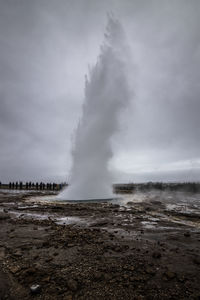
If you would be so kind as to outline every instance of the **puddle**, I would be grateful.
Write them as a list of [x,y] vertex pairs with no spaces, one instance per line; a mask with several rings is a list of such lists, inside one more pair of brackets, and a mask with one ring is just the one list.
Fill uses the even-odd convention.
[[56,218],[56,219],[55,223],[59,225],[63,225],[78,224],[83,224],[87,222],[88,225],[89,223],[85,220],[81,219],[80,217],[59,217],[61,218]]
[[159,218],[153,217],[149,216],[151,217],[148,217],[149,221],[151,221],[156,222],[160,220]]
[[48,215],[45,215],[33,213],[28,213],[24,212],[22,213],[14,211],[9,211],[9,214],[12,215],[13,215],[18,218],[32,218],[38,220],[45,220],[49,218],[50,217],[52,216]]
[[156,227],[157,223],[156,222],[146,221],[142,221],[141,223],[143,226],[144,227],[147,229],[154,229]]
[[2,189],[1,191],[0,189],[0,193],[3,194],[24,194],[29,192],[30,194],[30,191],[22,190],[18,190],[12,189],[14,190],[10,189]]
[[191,221],[187,220],[178,219],[177,217],[176,217],[169,218],[170,221],[175,223],[178,224],[187,226],[197,228],[195,229],[200,229],[200,222]]
[[27,201],[30,202],[47,203],[63,203],[60,201],[56,200],[56,193],[55,195],[41,196],[31,196],[27,198]]
[[[9,214],[17,218],[33,219],[38,220],[46,220],[50,219],[57,224],[60,225],[81,224],[89,224],[88,220],[78,217],[71,216],[63,217],[58,217],[54,215],[50,214],[46,214],[28,213],[24,212],[22,213],[14,211],[9,211]],[[0,208],[0,211],[3,211],[3,209],[1,210]]]
[[138,239],[136,240],[142,239],[139,236],[137,231],[131,230],[127,230],[120,228],[114,228],[104,227],[103,229],[110,233],[112,233],[112,234],[125,237],[127,239]]
[[[153,217],[152,216],[151,221],[152,219],[156,220],[155,219],[159,221],[165,221],[176,224],[183,225],[196,228],[196,229],[200,229],[200,222],[196,221],[185,220],[174,216],[170,216],[160,213],[152,213]],[[159,228],[161,228],[160,226]],[[165,226],[164,228],[166,228]]]
[[11,205],[12,206],[17,204],[14,202],[3,202],[1,203],[0,204],[3,205]]
[[200,212],[199,207],[196,205],[190,205],[189,203],[189,205],[185,203],[180,203],[182,204],[166,204],[166,210],[171,211],[179,212],[187,214],[197,214],[197,216]]
[[31,205],[33,206],[18,206],[18,208],[16,209],[20,210],[21,208],[21,210],[34,208],[38,208],[40,206],[36,205]]

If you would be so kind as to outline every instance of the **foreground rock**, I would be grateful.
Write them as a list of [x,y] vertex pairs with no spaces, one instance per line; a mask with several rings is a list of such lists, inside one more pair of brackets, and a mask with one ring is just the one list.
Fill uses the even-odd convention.
[[[42,299],[46,300],[67,299],[148,299],[199,299],[200,293],[200,262],[199,258],[200,242],[200,231],[167,221],[159,220],[158,228],[149,225],[149,213],[154,212],[153,225],[156,221],[155,212],[162,206],[158,203],[146,211],[141,207],[132,206],[128,210],[112,204],[40,204],[36,206],[30,205],[26,208],[26,198],[23,205],[21,198],[15,198],[16,203],[20,202],[23,209],[23,215],[13,215],[9,219],[4,212],[0,218],[0,299]],[[79,217],[85,222],[62,225],[57,223],[56,219],[64,216]],[[50,216],[45,219],[38,219],[30,216],[30,212]],[[1,206],[7,209],[14,208],[7,206]]]

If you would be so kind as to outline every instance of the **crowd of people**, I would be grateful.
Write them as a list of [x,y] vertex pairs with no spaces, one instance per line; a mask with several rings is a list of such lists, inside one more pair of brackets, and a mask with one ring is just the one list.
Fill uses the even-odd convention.
[[68,185],[65,183],[56,184],[58,183],[52,183],[36,182],[36,183],[29,181],[31,182],[27,182],[23,183],[22,181],[18,182],[19,181],[15,182],[9,182],[9,184],[2,184],[0,181],[0,188],[18,189],[37,190],[61,190],[64,186]]

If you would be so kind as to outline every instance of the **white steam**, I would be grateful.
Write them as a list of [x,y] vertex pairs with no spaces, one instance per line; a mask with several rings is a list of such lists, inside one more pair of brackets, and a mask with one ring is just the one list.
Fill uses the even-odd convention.
[[59,195],[59,198],[72,200],[87,199],[99,199],[112,197],[112,176],[108,168],[108,164],[113,155],[111,147],[111,138],[118,129],[118,124],[119,114],[123,107],[128,105],[129,99],[129,91],[126,68],[127,54],[127,49],[124,32],[120,23],[109,16],[103,43],[101,47],[99,56],[96,65],[90,71],[88,76],[85,81],[85,96],[82,115],[76,133],[74,147],[72,151],[73,163],[71,173],[70,186]]

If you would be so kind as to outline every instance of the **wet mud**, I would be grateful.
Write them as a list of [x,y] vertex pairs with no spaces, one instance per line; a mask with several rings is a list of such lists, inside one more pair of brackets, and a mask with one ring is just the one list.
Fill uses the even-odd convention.
[[0,299],[135,299],[200,299],[200,214],[198,197],[191,194],[155,194],[151,193],[142,194],[120,195],[121,199],[107,202],[92,203],[82,202],[84,203],[54,202],[55,193],[39,192],[30,192],[18,193],[0,190]]

